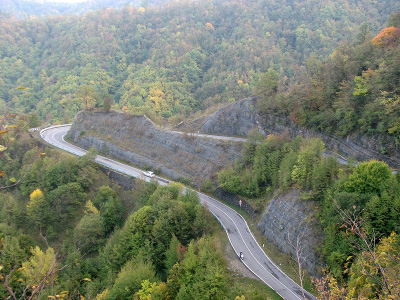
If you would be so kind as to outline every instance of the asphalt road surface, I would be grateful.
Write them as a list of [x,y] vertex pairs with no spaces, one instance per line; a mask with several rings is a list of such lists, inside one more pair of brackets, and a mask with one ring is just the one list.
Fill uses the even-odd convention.
[[[218,220],[224,229],[236,254],[243,253],[243,264],[262,281],[273,289],[284,299],[296,300],[303,299],[303,293],[301,287],[298,285],[284,273],[269,259],[255,239],[243,217],[237,212],[219,201],[204,194],[197,192],[202,204],[207,206],[210,211]],[[87,151],[65,141],[64,137],[70,129],[71,124],[49,127],[40,131],[40,135],[45,141],[54,146],[79,156],[84,155]],[[105,157],[98,155],[95,161],[100,164],[114,170],[149,182],[151,179],[143,175],[143,171],[141,170]],[[162,185],[169,184],[168,180],[157,176],[155,179]],[[305,299],[316,299],[316,298],[304,290]],[[208,138],[215,138],[214,136],[204,135]],[[222,137],[226,140],[231,138]]]

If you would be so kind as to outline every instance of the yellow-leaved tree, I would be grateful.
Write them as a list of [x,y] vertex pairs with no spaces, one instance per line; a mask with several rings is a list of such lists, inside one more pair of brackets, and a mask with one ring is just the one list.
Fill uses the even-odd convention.
[[43,224],[45,207],[45,203],[43,194],[41,190],[39,189],[35,189],[30,195],[30,199],[26,207],[27,213],[29,219],[35,227],[40,228]]
[[91,200],[88,200],[85,205],[85,211],[84,211],[86,215],[90,215],[91,214],[96,215],[100,215],[100,211],[96,208]]
[[29,261],[22,263],[23,269],[23,274],[25,278],[25,282],[30,285],[38,284],[42,281],[49,285],[55,282],[57,275],[58,268],[58,264],[56,259],[56,255],[53,248],[49,248],[44,252],[37,246],[31,249],[32,256]]
[[378,247],[371,247],[369,251],[364,251],[359,254],[355,262],[350,269],[349,292],[350,291],[348,299],[353,298],[357,299],[364,298],[369,299],[373,298],[386,299],[399,299],[400,295],[400,238],[394,231],[389,237],[383,238],[377,246]]

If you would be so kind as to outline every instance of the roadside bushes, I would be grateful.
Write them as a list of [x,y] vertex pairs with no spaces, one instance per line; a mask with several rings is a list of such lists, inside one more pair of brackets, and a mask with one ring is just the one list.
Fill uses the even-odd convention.
[[[224,189],[232,193],[247,197],[257,197],[265,194],[266,192],[278,189],[284,191],[295,184],[299,187],[305,190],[311,190],[313,186],[317,187],[316,191],[320,194],[329,186],[325,184],[327,178],[334,178],[337,174],[338,167],[332,159],[324,160],[323,156],[325,148],[323,142],[319,139],[302,139],[300,136],[292,140],[285,137],[279,137],[270,135],[266,140],[259,142],[247,142],[242,153],[244,163],[236,163],[235,167],[222,170],[219,174],[218,179],[219,185]],[[255,149],[250,152],[249,149]]]

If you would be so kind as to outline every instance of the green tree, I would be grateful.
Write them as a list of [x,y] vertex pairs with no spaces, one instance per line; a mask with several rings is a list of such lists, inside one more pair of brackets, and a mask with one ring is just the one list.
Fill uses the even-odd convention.
[[196,242],[191,242],[188,247],[187,251],[182,262],[179,266],[175,265],[168,279],[167,286],[171,297],[178,299],[225,299],[228,289],[228,278],[225,270],[225,266],[220,247],[215,241],[207,241],[203,238]]
[[165,254],[165,258],[164,262],[165,270],[170,270],[178,261],[178,255],[177,251],[178,251],[179,242],[175,235],[173,235],[168,249],[166,250]]
[[268,71],[261,76],[255,87],[254,94],[260,98],[259,103],[259,108],[263,111],[271,107],[270,103],[273,102],[275,96],[278,90],[279,79],[279,75],[273,68],[269,68]]
[[109,233],[113,230],[116,225],[121,226],[122,219],[123,215],[123,206],[120,200],[117,196],[114,190],[106,186],[102,186],[97,193],[94,202],[95,206],[100,210],[100,214],[103,219],[104,223],[105,232]]
[[241,179],[236,170],[232,168],[227,168],[229,169],[224,169],[220,172],[218,174],[218,182],[221,187],[225,190],[236,194],[241,192]]
[[96,101],[96,95],[94,87],[89,85],[84,85],[80,87],[76,94],[76,98],[78,98],[84,106],[84,107],[86,110],[94,107],[94,105]]
[[114,234],[113,238],[109,240],[104,250],[103,255],[107,268],[113,270],[117,270],[131,257],[135,257],[143,247],[151,238],[151,233],[154,221],[157,216],[153,207],[145,206],[129,216],[121,230]]
[[352,174],[350,174],[348,181],[344,183],[344,187],[346,191],[351,192],[355,192],[361,194],[368,193],[382,195],[382,192],[388,189],[390,184],[391,171],[386,163],[374,160],[372,160],[367,162],[363,162],[358,165],[357,166]]
[[299,183],[303,188],[307,189],[311,188],[312,182],[312,176],[314,167],[323,159],[323,157],[325,146],[321,139],[310,139],[305,142],[300,149],[296,165],[294,165],[292,173],[292,180]]
[[368,38],[370,41],[371,37],[370,26],[368,22],[363,22],[360,27],[359,32],[357,35],[357,42],[361,44],[365,42]]
[[388,20],[388,27],[394,26],[395,27],[400,27],[400,12],[395,12],[391,14]]
[[40,120],[38,114],[35,112],[34,112],[30,114],[29,119],[29,126],[30,128],[39,127],[40,125]]
[[89,215],[84,215],[77,225],[74,231],[74,239],[77,246],[83,253],[88,252],[97,251],[99,247],[103,244],[105,231],[104,227],[103,220],[100,215],[96,214],[87,214]]
[[48,219],[48,223],[58,232],[67,228],[70,228],[74,222],[72,221],[79,219],[78,211],[86,202],[86,198],[87,196],[80,184],[76,182],[72,182],[64,185],[59,186],[58,188],[48,193],[47,197],[48,205],[49,209],[45,212]]
[[148,280],[150,283],[157,282],[156,274],[153,265],[149,262],[145,262],[142,258],[138,258],[133,260],[129,260],[122,268],[117,277],[114,284],[109,293],[108,299],[123,300],[131,300],[136,292],[137,292],[141,289],[143,280]]
[[[44,172],[44,184],[47,190],[50,191],[55,189],[60,186],[76,181],[78,177],[78,172],[77,163],[76,159],[70,158],[62,158],[57,163],[56,159],[55,159],[48,163]],[[39,173],[40,173],[40,170],[34,170]],[[43,166],[37,166],[39,168]]]
[[381,196],[376,195],[366,204],[363,216],[365,219],[365,226],[370,231],[374,230],[378,238],[386,237],[390,235],[393,231],[397,229],[400,224],[400,220],[398,220],[397,216],[400,210],[399,203],[399,198],[394,198],[390,196],[388,192],[384,191]]

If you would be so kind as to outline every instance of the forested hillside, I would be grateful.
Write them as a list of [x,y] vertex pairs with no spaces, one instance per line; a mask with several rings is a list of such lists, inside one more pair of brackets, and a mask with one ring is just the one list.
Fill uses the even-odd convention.
[[83,14],[93,10],[109,8],[119,8],[126,6],[138,7],[158,4],[164,2],[163,0],[130,1],[128,0],[92,0],[82,1],[78,3],[56,2],[56,1],[45,2],[38,0],[0,0],[0,12],[18,19],[40,17],[54,15],[79,14]]
[[249,96],[260,77],[268,68],[273,67],[282,78],[292,77],[309,57],[322,58],[330,54],[339,42],[355,36],[360,32],[360,25],[366,21],[374,35],[384,28],[389,15],[396,9],[397,1],[392,0],[383,2],[340,0],[332,2],[315,0],[301,1],[281,1],[266,0],[254,2],[226,1],[207,1],[176,3],[157,9],[124,7],[120,10],[106,9],[87,14],[81,17],[68,16],[16,21],[1,15],[0,38],[0,109],[24,113],[30,113],[36,110],[41,119],[48,121],[70,121],[76,112],[81,109],[83,101],[89,106],[103,105],[104,99],[112,99],[114,107],[134,113],[147,112],[149,116],[164,118],[179,118],[222,102],[234,101]]
[[[352,39],[347,43],[336,49],[333,53],[323,60],[310,59],[302,69],[290,80],[280,77],[275,70],[270,69],[264,76],[257,87],[257,93],[260,97],[259,108],[261,112],[287,115],[293,121],[303,127],[313,128],[327,133],[344,136],[357,132],[369,135],[374,134],[388,134],[398,140],[400,132],[399,112],[400,82],[400,11],[391,15],[386,26],[376,35],[371,33],[367,27],[363,26],[357,37]],[[384,144],[381,151],[385,154]]]
[[[26,127],[35,127],[44,122],[69,122],[79,110],[103,106],[106,112],[111,107],[135,114],[145,114],[159,121],[176,122],[194,113],[222,103],[235,101],[257,93],[259,112],[288,115],[298,125],[344,136],[354,132],[366,134],[387,134],[399,141],[400,16],[397,1],[339,0],[335,1],[301,0],[285,1],[265,0],[244,2],[233,0],[174,3],[158,8],[144,7],[100,10],[80,16],[59,16],[41,19],[15,20],[6,15],[0,15],[0,278],[0,298],[28,298],[36,293],[55,298],[128,299],[263,299],[275,296],[269,289],[238,277],[228,271],[218,223],[199,203],[195,193],[182,194],[180,185],[159,186],[138,181],[134,190],[125,191],[113,183],[93,162],[94,150],[84,157],[77,158],[39,147],[26,131]],[[324,156],[325,147],[321,140],[270,136],[266,138],[254,134],[243,148],[241,161],[219,173],[218,182],[223,189],[246,198],[247,202],[262,206],[276,193],[284,193],[294,188],[301,191],[302,200],[315,202],[317,208],[316,215],[324,231],[324,241],[320,249],[326,263],[326,277],[315,282],[321,296],[329,286],[329,299],[340,299],[345,294],[348,299],[398,299],[400,283],[400,176],[382,162],[372,161],[341,166],[335,159]],[[215,186],[207,181],[211,192]]]
[[[326,277],[316,282],[321,295],[334,292],[338,293],[322,299],[351,299],[398,299],[400,295],[400,219],[400,178],[398,172],[394,172],[385,163],[373,160],[357,164],[340,165],[336,159],[324,156],[325,146],[321,140],[296,138],[292,140],[287,136],[270,136],[266,139],[253,133],[250,140],[244,148],[242,162],[219,173],[219,185],[226,190],[246,197],[254,203],[261,202],[263,206],[275,193],[284,194],[291,189],[301,189],[301,201],[310,201],[317,207],[315,215],[323,229],[324,239],[320,249],[326,264]],[[400,13],[392,13],[385,28],[378,35],[371,35],[366,26],[356,38],[340,47],[324,60],[309,59],[294,77],[288,80],[280,76],[272,67],[264,74],[255,89],[258,96],[258,112],[289,116],[290,120],[302,127],[312,128],[329,134],[345,136],[354,133],[366,135],[387,135],[398,143],[400,130],[399,116],[400,82]],[[381,151],[384,155],[386,144],[381,144]]]

